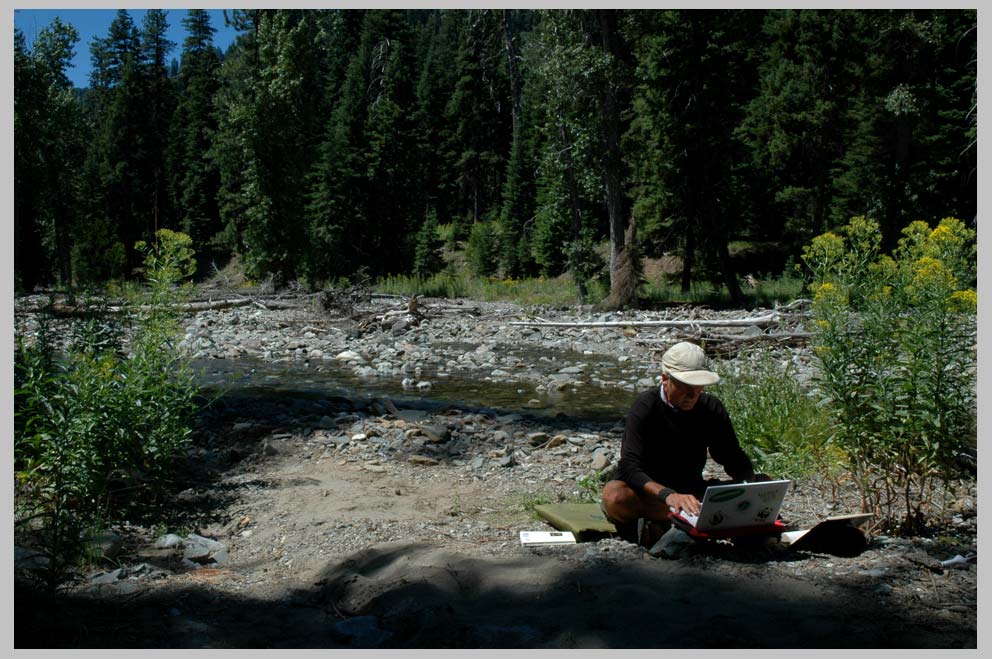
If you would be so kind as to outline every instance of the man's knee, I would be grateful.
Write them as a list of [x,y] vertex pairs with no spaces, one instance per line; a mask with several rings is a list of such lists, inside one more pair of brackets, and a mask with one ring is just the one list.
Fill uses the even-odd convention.
[[625,481],[618,480],[614,480],[608,482],[604,487],[602,494],[603,503],[609,508],[622,507],[630,504],[632,498],[636,498],[636,494]]

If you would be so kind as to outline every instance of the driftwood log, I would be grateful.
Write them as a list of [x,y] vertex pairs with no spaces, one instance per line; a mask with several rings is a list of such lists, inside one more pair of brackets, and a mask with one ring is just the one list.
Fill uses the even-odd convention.
[[[255,298],[235,298],[218,300],[196,301],[175,305],[168,305],[167,308],[186,313],[235,308],[253,305],[265,310],[294,308],[299,307],[298,303],[275,300],[262,301]],[[33,313],[48,312],[63,316],[84,316],[94,314],[115,314],[124,312],[133,308],[120,304],[104,306],[96,305],[57,303],[53,304],[37,304],[18,307],[16,311],[22,313]],[[154,307],[148,305],[139,305],[136,309],[145,311]]]
[[[730,357],[736,355],[741,349],[755,345],[767,346],[781,346],[800,347],[806,345],[813,334],[806,332],[777,333],[771,334],[761,333],[750,335],[740,335],[700,332],[685,332],[680,335],[679,340],[691,340],[697,343],[705,345],[707,353],[722,357]],[[671,346],[673,342],[671,339],[637,339],[636,343],[650,347],[652,350],[660,352]]]
[[619,328],[636,327],[666,327],[685,328],[708,327],[754,327],[765,328],[777,325],[781,322],[781,314],[775,313],[750,318],[734,319],[663,320],[651,321],[620,321],[586,322],[582,321],[570,322],[536,320],[532,321],[512,321],[507,324],[514,326],[552,327]]

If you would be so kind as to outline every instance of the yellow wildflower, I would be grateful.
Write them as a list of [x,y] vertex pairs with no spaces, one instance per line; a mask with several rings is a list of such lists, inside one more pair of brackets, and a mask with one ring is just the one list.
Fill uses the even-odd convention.
[[976,291],[968,289],[953,292],[948,300],[949,306],[952,310],[964,312],[973,312],[977,310],[978,299]]

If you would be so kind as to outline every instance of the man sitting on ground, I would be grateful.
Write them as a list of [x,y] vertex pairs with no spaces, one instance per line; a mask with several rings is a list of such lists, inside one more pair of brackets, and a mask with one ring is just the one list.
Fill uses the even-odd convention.
[[710,370],[702,347],[688,342],[679,342],[662,355],[661,388],[645,391],[638,396],[627,416],[619,464],[612,480],[605,485],[602,494],[602,508],[607,518],[616,526],[622,538],[650,547],[670,525],[668,515],[671,509],[698,515],[705,489],[710,485],[723,484],[719,479],[704,480],[702,474],[708,451],[713,460],[722,465],[734,482],[770,479],[765,474],[755,476],[751,461],[741,448],[727,411],[719,399],[702,391],[704,387],[719,382],[720,376]]

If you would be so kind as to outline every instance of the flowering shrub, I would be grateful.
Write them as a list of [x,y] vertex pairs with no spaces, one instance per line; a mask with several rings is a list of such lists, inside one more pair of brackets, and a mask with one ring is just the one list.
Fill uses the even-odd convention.
[[923,221],[909,224],[891,255],[881,254],[879,226],[870,219],[856,216],[844,229],[843,236],[831,233],[820,235],[804,250],[803,259],[813,272],[814,350],[820,366],[819,385],[834,418],[833,441],[845,452],[851,473],[860,488],[864,507],[893,522],[897,502],[907,510],[901,527],[908,532],[925,523],[932,506],[933,487],[940,480],[949,485],[958,475],[962,457],[974,453],[976,442],[976,257],[975,233],[955,218],[946,218],[933,230]]

